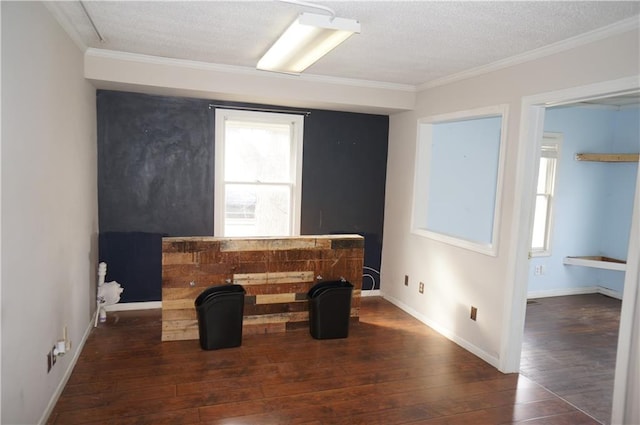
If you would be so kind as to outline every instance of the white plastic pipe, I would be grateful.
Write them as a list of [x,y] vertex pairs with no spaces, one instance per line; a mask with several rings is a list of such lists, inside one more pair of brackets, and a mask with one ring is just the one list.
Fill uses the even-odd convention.
[[[106,274],[107,268],[107,263],[101,262],[98,267],[98,294],[100,286],[104,285],[105,281]],[[101,322],[106,320],[106,313],[103,308],[102,310],[100,298],[98,296],[97,302],[97,306],[95,318],[94,323],[94,327],[97,327],[98,321],[100,316]],[[102,320],[102,315],[104,315],[104,320]]]
[[104,285],[107,268],[107,267],[106,263],[102,262],[100,262],[98,268],[98,286]]

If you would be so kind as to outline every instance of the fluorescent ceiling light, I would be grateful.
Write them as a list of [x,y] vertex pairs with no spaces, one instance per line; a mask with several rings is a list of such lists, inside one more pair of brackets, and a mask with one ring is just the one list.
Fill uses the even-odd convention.
[[280,37],[260,60],[257,65],[257,69],[263,70],[297,74],[303,71],[352,35],[360,32],[360,25],[358,21],[354,20],[309,13],[302,13],[297,18]]

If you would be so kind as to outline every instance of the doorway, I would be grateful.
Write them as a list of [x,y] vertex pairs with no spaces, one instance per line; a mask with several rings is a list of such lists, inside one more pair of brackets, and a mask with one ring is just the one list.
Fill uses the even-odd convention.
[[624,269],[627,256],[638,164],[637,154],[640,129],[639,96],[632,94],[545,108],[544,133],[539,160],[529,274],[525,331],[520,372],[605,424],[610,420],[620,307],[624,282]]
[[[501,351],[500,369],[506,372],[516,372],[520,370],[520,363],[529,279],[529,258],[533,203],[532,195],[536,181],[535,159],[540,154],[540,144],[544,130],[545,109],[555,106],[620,96],[638,92],[638,82],[636,77],[617,80],[564,90],[525,97],[522,102],[521,137],[516,186],[520,189],[515,204],[515,214],[518,218],[514,235],[517,240],[517,248],[514,253],[512,276],[514,283],[511,301],[506,308],[511,321],[503,327],[504,344]],[[616,367],[613,406],[613,422],[621,422],[629,388],[624,378],[636,360],[630,354],[633,329],[634,311],[638,302],[638,267],[640,230],[637,222],[640,215],[638,188],[636,188],[631,234],[627,256],[626,276],[624,282],[624,298],[622,303]]]

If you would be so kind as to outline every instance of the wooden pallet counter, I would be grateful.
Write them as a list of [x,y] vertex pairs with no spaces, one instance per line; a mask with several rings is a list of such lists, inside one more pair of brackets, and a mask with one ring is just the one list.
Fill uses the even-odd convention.
[[351,321],[358,321],[362,281],[364,254],[364,238],[358,235],[324,235],[280,238],[255,238],[173,237],[163,238],[162,247],[162,341],[198,339],[198,328],[194,300],[207,287],[232,282],[242,285],[246,291],[243,324],[244,334],[257,333],[284,332],[289,329],[308,325],[308,302],[306,298],[307,291],[316,283],[318,275],[326,281],[344,278],[354,285],[351,312]]

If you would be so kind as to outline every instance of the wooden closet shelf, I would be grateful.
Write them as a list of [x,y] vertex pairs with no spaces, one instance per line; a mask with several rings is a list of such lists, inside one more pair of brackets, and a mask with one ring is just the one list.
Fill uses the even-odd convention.
[[578,256],[574,257],[568,256],[570,257],[564,257],[563,262],[566,265],[571,265],[589,267],[601,269],[622,271],[626,271],[626,261],[608,257],[600,256]]
[[586,161],[609,162],[638,162],[639,158],[639,153],[602,154],[604,153],[579,153],[574,156],[577,161]]

